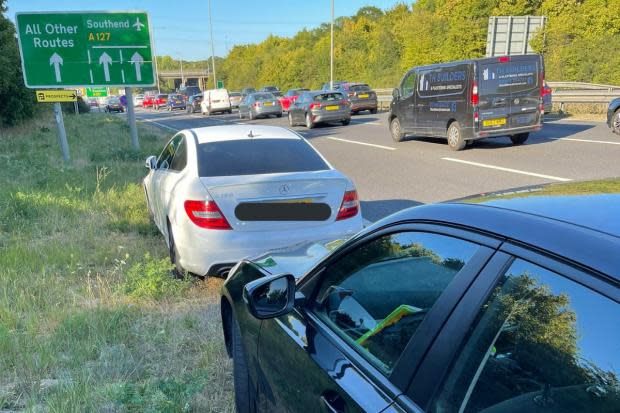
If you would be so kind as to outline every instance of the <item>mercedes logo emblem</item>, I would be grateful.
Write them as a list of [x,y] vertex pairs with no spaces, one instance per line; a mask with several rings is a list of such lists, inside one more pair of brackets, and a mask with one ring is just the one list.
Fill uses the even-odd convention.
[[520,101],[517,97],[515,100],[514,98],[514,104],[516,105],[520,103]]
[[289,193],[290,189],[290,188],[288,184],[284,184],[280,186],[279,190],[280,194],[285,195]]

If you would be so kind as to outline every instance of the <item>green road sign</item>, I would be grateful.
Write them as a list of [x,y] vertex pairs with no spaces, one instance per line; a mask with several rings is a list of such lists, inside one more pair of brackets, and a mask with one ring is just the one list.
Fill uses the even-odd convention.
[[108,95],[107,92],[107,88],[105,87],[97,87],[95,88],[86,88],[86,96],[89,97],[105,97]]
[[151,25],[146,12],[28,12],[15,14],[25,83],[28,88],[56,88],[90,86],[151,86],[155,84],[155,79],[150,29]]
[[217,80],[217,88],[220,89],[224,88],[224,82],[221,80]]

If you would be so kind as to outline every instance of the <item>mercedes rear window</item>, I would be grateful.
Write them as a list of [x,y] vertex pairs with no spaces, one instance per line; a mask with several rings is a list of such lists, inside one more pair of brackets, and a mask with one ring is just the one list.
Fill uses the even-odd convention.
[[344,99],[344,96],[340,93],[325,93],[314,96],[314,100],[317,101],[324,101],[328,102],[335,101],[339,101]]
[[279,173],[303,172],[327,170],[328,166],[315,150],[302,139],[282,139],[258,138],[204,143],[198,145],[198,169],[200,177],[234,176]]

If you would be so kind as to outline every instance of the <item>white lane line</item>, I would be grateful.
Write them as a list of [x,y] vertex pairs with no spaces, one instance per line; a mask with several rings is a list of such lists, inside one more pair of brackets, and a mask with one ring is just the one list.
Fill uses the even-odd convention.
[[368,125],[379,126],[383,126],[383,124],[379,122],[372,122],[356,121],[352,121],[352,123],[362,125]]
[[373,147],[388,150],[396,150],[396,148],[381,145],[373,144],[362,142],[345,139],[333,137],[332,136],[323,137],[326,139],[356,144]]
[[147,122],[152,123],[159,126],[172,131],[176,132],[180,130],[180,129],[173,128],[159,122],[147,119],[138,119],[138,121],[143,122]]
[[607,144],[616,145],[620,145],[620,142],[606,141],[588,140],[584,139],[570,138],[548,138],[552,140],[568,141],[583,142],[592,143]]
[[446,157],[441,158],[441,159],[454,162],[461,163],[484,168],[492,169],[519,174],[537,177],[552,180],[563,182],[567,182],[573,180],[571,179],[558,177],[530,172],[508,168],[492,165],[474,162],[458,159]]

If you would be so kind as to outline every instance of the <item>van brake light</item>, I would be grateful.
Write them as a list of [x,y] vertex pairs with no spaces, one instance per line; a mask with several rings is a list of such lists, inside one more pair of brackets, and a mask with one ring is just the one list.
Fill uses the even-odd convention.
[[478,88],[477,82],[473,82],[472,89],[471,100],[471,104],[474,105],[478,105],[479,101]]
[[511,60],[512,59],[508,56],[502,56],[498,58],[498,62],[503,63],[510,62]]

